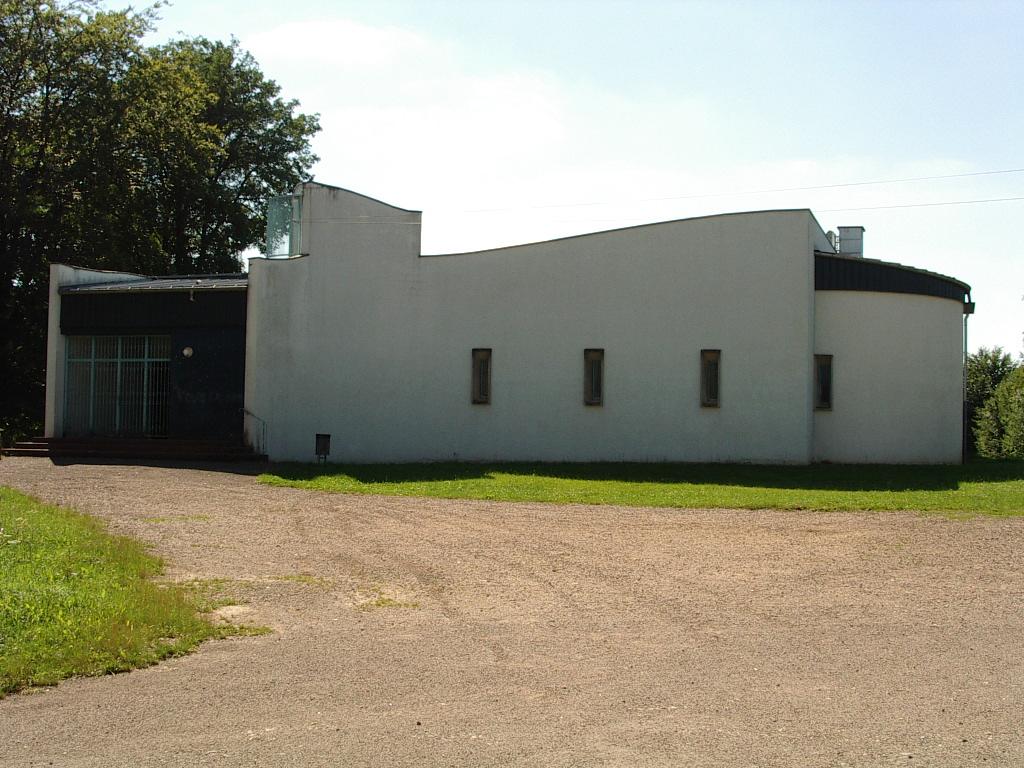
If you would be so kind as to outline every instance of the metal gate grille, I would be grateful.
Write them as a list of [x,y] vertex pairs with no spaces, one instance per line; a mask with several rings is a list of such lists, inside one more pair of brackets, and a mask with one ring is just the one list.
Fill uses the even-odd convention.
[[67,336],[64,426],[64,436],[165,436],[167,432],[168,376],[170,356],[170,336]]

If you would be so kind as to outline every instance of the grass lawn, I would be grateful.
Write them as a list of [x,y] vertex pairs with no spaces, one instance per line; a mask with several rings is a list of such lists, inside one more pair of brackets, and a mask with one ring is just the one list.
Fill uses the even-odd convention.
[[836,465],[788,466],[599,463],[595,464],[480,464],[462,463],[363,465],[280,464],[258,478],[264,483],[334,492],[453,498],[695,508],[763,508],[839,510],[914,510],[969,515],[1024,515],[1024,462],[975,461],[961,466],[896,466]]
[[251,633],[251,628],[212,625],[197,613],[200,605],[193,593],[179,586],[152,581],[161,571],[161,560],[147,553],[141,544],[126,538],[109,536],[96,520],[66,509],[45,505],[12,490],[0,487],[0,697],[25,686],[53,684],[71,675],[96,675],[149,665],[166,657],[186,653],[208,638]]

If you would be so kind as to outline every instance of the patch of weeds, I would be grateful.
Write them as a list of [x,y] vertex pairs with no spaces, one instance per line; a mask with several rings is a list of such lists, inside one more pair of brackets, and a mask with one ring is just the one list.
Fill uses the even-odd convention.
[[240,625],[225,623],[218,625],[218,629],[224,630],[223,634],[218,635],[219,640],[230,637],[251,637],[268,635],[274,631],[269,627],[253,625]]
[[[980,517],[986,513],[975,510],[950,510],[936,513],[952,521],[967,521]],[[919,512],[919,515],[924,516],[931,513],[923,512]]]
[[399,601],[389,597],[381,596],[373,600],[360,604],[359,607],[362,610],[370,610],[376,608],[418,608],[420,603],[414,602],[407,602]]
[[173,583],[153,581],[162,571],[162,562],[137,541],[108,534],[101,522],[71,510],[41,503],[5,487],[0,490],[0,696],[27,687],[53,684],[70,676],[107,674],[146,666],[190,652],[207,639],[265,633],[263,628],[216,624],[199,614],[209,608],[198,598],[204,594],[216,601],[215,583],[207,586],[208,592]]
[[330,588],[332,584],[331,580],[326,578],[306,573],[299,573],[297,574],[286,574],[273,577],[275,580],[294,583],[326,589]]
[[[177,582],[176,585],[188,592],[200,613],[205,614],[214,614],[221,608],[244,605],[247,603],[237,594],[241,589],[252,584],[247,580],[233,579],[221,577],[203,579],[194,579],[183,582]],[[237,636],[258,636],[272,633],[271,628],[263,626],[235,624],[218,617],[214,624],[218,632],[217,638]]]
[[226,578],[211,578],[207,579],[195,579],[176,583],[179,587],[189,592],[199,611],[203,613],[210,613],[219,608],[228,606],[241,605],[243,601],[231,590],[236,587],[242,582]]
[[358,594],[360,598],[355,606],[357,610],[366,611],[377,609],[400,608],[415,609],[420,607],[420,603],[413,601],[402,601],[384,594],[383,590],[378,586],[372,586],[367,588],[359,590]]
[[157,523],[169,523],[193,521],[208,521],[211,519],[209,515],[195,514],[187,514],[183,515],[161,516],[150,516],[141,518],[146,522]]

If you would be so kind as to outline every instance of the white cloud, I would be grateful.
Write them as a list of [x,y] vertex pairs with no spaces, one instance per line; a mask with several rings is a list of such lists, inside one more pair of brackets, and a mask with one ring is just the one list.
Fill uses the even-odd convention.
[[374,74],[387,69],[413,69],[425,61],[434,62],[444,59],[447,55],[445,46],[409,30],[391,26],[378,27],[366,25],[346,19],[327,19],[320,21],[298,21],[288,22],[247,37],[243,45],[264,65],[291,73],[303,73],[315,75],[318,68],[325,68],[332,73],[357,74]]

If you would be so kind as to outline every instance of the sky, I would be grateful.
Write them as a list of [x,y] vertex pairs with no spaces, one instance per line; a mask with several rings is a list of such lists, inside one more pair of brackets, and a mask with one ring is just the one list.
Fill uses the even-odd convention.
[[531,0],[316,1],[294,2],[177,0],[163,7],[149,43],[185,36],[238,40],[288,98],[321,117],[313,178],[423,212],[423,253],[474,250],[650,222],[741,210],[810,208],[826,231],[845,224],[865,226],[864,255],[951,275],[970,284],[978,312],[969,321],[968,346],[1000,346],[1016,355],[1024,350],[1024,254],[1013,223],[1024,217],[1024,2],[715,2]]

